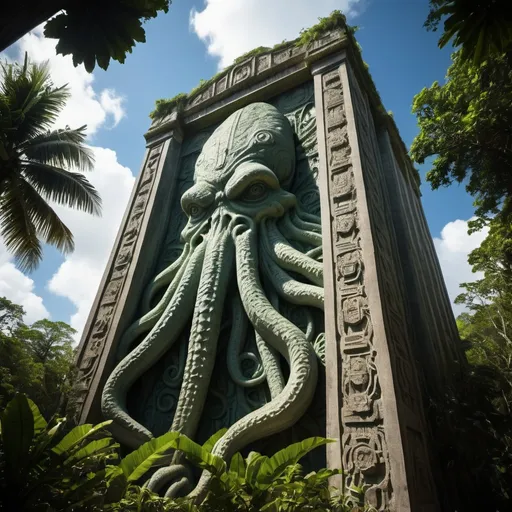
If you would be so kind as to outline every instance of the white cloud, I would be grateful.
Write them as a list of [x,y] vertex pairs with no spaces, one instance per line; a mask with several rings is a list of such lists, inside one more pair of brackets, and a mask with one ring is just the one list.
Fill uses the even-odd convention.
[[301,30],[314,24],[318,17],[328,16],[333,10],[339,9],[349,17],[354,17],[364,5],[364,0],[297,0],[293,2],[287,0],[207,0],[205,7],[201,12],[193,9],[190,16],[190,23],[197,36],[207,44],[209,54],[220,58],[219,66],[222,68],[232,64],[233,60],[248,51],[260,46],[272,46],[285,40],[294,40]]
[[[468,221],[458,219],[445,225],[441,232],[441,238],[434,238],[434,243],[443,273],[449,295],[452,302],[462,290],[459,285],[463,282],[470,282],[482,278],[482,273],[473,273],[471,267],[467,261],[468,255],[471,251],[479,246],[488,234],[488,228],[485,228],[478,232],[468,235]],[[463,305],[453,305],[453,309],[456,316],[464,311]]]
[[24,321],[27,323],[32,323],[43,318],[49,318],[49,313],[43,304],[42,298],[34,293],[34,281],[18,270],[12,262],[12,257],[7,251],[0,239],[0,297],[6,297],[16,304],[22,305],[25,311]]
[[84,326],[97,290],[130,195],[134,184],[134,178],[129,168],[123,166],[117,162],[116,153],[109,149],[94,147],[95,161],[95,170],[87,176],[102,197],[103,205],[101,218],[59,206],[55,208],[74,235],[76,251],[65,259],[51,279],[48,284],[50,291],[68,299],[76,306],[77,310],[70,319],[70,323],[80,334]]
[[[110,149],[91,146],[95,156],[95,169],[86,176],[101,195],[103,202],[102,217],[95,217],[60,206],[54,206],[57,213],[74,234],[75,252],[66,257],[46,285],[50,291],[71,301],[77,311],[67,321],[78,331],[77,338],[79,338],[96,293],[134,183],[134,178],[130,170],[118,163],[116,153]],[[69,126],[74,128],[87,124],[89,139],[101,128],[113,128],[125,117],[124,100],[112,87],[98,91],[94,89],[94,76],[86,72],[83,66],[73,67],[71,56],[56,55],[55,48],[56,41],[43,38],[41,26],[19,40],[15,48],[16,60],[21,61],[26,50],[32,62],[40,63],[48,60],[52,79],[56,86],[67,84],[70,90],[70,98],[59,116],[55,127]],[[34,281],[16,269],[0,241],[0,296],[5,295],[11,300],[24,306],[27,312],[26,321],[31,322],[49,315],[41,298],[34,293]],[[63,319],[55,314],[56,319]]]
[[71,56],[57,55],[55,48],[57,40],[44,38],[41,25],[34,30],[20,39],[16,45],[17,53],[15,60],[23,61],[24,53],[27,52],[31,61],[37,63],[49,61],[50,74],[55,85],[59,86],[67,84],[69,88],[71,96],[56,123],[56,127],[64,127],[68,125],[74,129],[87,123],[87,132],[89,136],[95,134],[106,122],[110,122],[115,127],[125,115],[122,98],[112,89],[105,89],[97,93],[93,87],[94,75],[88,73],[82,65],[74,68]]

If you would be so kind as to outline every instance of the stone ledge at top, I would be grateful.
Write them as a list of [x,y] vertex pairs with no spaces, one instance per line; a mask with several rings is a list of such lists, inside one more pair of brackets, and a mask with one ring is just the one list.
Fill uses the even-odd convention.
[[145,138],[149,139],[174,124],[178,119],[178,110],[185,117],[228,97],[238,91],[246,88],[264,80],[292,66],[303,63],[306,70],[312,63],[334,52],[343,49],[347,44],[346,30],[340,28],[326,32],[316,39],[307,44],[298,46],[297,40],[284,44],[278,45],[277,49],[272,49],[259,53],[242,58],[210,80],[195,93],[186,98],[183,103],[177,102],[173,111],[161,117],[154,118]]

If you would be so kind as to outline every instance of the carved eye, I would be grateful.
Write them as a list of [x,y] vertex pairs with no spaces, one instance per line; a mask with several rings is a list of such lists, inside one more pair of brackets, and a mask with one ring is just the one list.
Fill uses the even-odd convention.
[[191,217],[196,217],[200,216],[203,212],[203,210],[200,205],[195,204],[189,205],[188,212],[190,216]]
[[259,183],[254,183],[247,188],[243,195],[243,199],[249,201],[256,201],[261,199],[266,196],[267,192],[267,188],[264,183],[258,182]]
[[259,143],[268,143],[266,144],[274,142],[273,141],[273,137],[271,133],[266,131],[261,131],[257,133],[256,133],[254,137],[254,144]]

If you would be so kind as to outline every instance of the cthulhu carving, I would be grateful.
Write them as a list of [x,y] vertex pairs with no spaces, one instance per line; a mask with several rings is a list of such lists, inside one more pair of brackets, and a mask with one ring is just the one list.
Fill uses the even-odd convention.
[[[320,219],[302,210],[290,190],[295,168],[295,140],[290,121],[274,107],[265,103],[254,103],[235,112],[216,129],[204,145],[195,167],[194,185],[183,194],[180,204],[189,219],[181,234],[185,247],[179,258],[149,283],[142,301],[145,312],[124,334],[119,345],[119,362],[106,383],[102,397],[102,412],[126,433],[122,440],[134,447],[152,438],[152,433],[129,414],[126,398],[130,387],[163,356],[189,327],[190,333],[184,352],[185,361],[178,401],[170,430],[179,431],[192,438],[196,433],[211,382],[224,308],[229,308],[232,320],[227,352],[226,366],[231,378],[238,386],[249,387],[267,383],[269,396],[267,404],[253,410],[231,425],[212,451],[227,460],[236,452],[256,441],[287,429],[298,421],[310,405],[316,388],[319,362],[315,347],[321,352],[323,339],[311,315],[304,316],[306,327],[300,328],[282,312],[294,304],[323,310],[323,276]],[[192,476],[178,453],[169,454],[170,465],[157,471],[150,480],[149,487],[171,496],[194,489]],[[244,351],[244,340],[249,328],[254,330],[256,351]],[[200,497],[210,476],[204,472],[193,492]],[[242,367],[248,359],[256,368],[249,377]]]

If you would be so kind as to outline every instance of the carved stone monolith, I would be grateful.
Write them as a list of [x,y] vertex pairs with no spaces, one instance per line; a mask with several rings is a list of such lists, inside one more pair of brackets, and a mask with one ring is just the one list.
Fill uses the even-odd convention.
[[[79,348],[74,403],[76,421],[113,420],[113,434],[131,449],[169,430],[179,431],[201,443],[222,427],[228,428],[212,450],[227,461],[235,452],[255,448],[265,453],[314,434],[338,440],[304,462],[311,467],[340,467],[345,471],[334,483],[342,489],[363,488],[366,503],[381,511],[441,511],[437,462],[425,406],[428,394],[446,386],[461,356],[460,343],[440,269],[420,203],[419,179],[391,117],[385,112],[350,32],[341,20],[307,43],[294,42],[247,55],[187,97],[160,105],[147,136],[146,156]],[[210,474],[195,475],[177,451],[168,465],[152,475],[147,486],[169,496],[188,492],[203,493]]]

